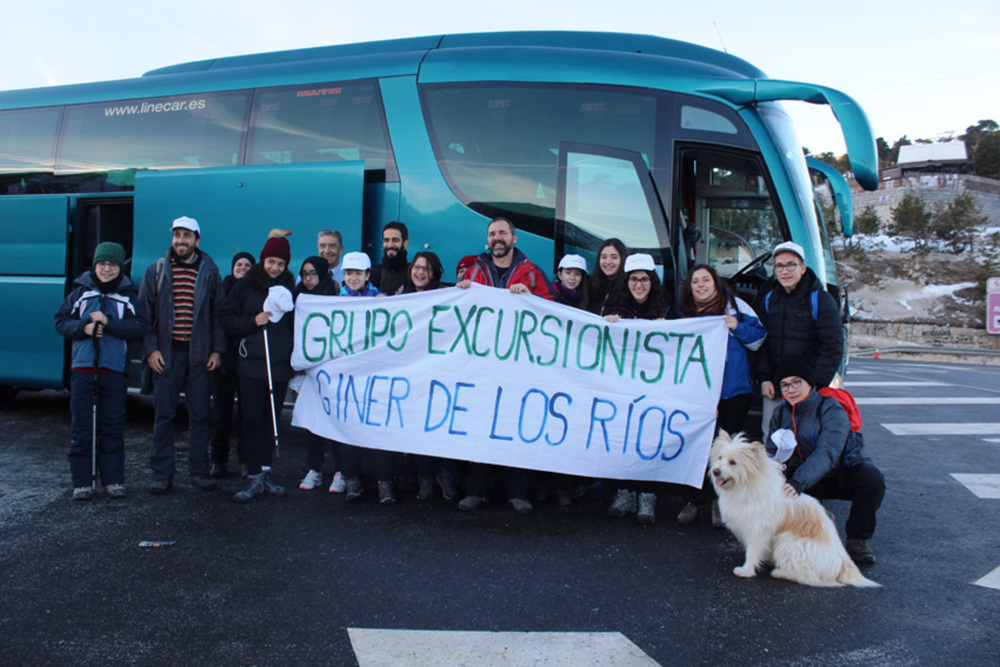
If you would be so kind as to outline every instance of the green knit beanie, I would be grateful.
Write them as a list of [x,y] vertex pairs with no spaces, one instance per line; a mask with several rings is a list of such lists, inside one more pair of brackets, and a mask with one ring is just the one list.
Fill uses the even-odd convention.
[[103,242],[98,245],[95,250],[93,261],[94,267],[100,262],[107,262],[115,264],[120,267],[123,267],[125,260],[125,251],[122,245],[112,242]]

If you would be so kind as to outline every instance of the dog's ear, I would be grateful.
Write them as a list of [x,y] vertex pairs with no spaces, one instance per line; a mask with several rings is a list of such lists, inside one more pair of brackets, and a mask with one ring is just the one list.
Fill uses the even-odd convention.
[[724,429],[720,429],[719,434],[716,441],[723,441],[730,442],[732,439],[731,435]]

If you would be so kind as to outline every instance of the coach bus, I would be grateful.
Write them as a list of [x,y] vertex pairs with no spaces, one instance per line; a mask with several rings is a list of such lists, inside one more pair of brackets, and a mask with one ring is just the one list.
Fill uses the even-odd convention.
[[[18,388],[64,387],[68,346],[53,330],[52,315],[76,275],[90,265],[98,241],[119,241],[128,251],[127,271],[135,279],[168,248],[170,220],[183,214],[199,219],[203,247],[225,271],[235,251],[257,252],[271,227],[292,231],[293,265],[315,252],[316,232],[327,227],[341,230],[347,250],[363,249],[379,262],[381,226],[396,219],[410,229],[410,252],[430,248],[451,268],[461,256],[482,251],[487,219],[504,214],[518,226],[518,245],[547,272],[566,251],[590,258],[604,238],[619,236],[631,250],[653,253],[666,284],[678,287],[691,261],[710,262],[749,299],[769,274],[769,250],[780,241],[791,239],[804,246],[809,264],[838,299],[843,298],[828,240],[819,221],[809,169],[782,100],[829,104],[842,127],[855,179],[865,189],[877,188],[875,141],[865,113],[849,96],[822,86],[771,79],[742,59],[704,47],[652,36],[579,32],[505,32],[422,37],[222,58],[170,66],[128,80],[0,92],[0,303],[0,382],[7,397]],[[836,198],[845,217],[851,210],[849,199]]]

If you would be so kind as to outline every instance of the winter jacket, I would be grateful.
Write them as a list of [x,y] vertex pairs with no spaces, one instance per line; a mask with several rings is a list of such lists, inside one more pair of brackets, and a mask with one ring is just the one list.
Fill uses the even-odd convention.
[[551,283],[553,288],[554,297],[557,302],[575,308],[580,308],[584,295],[584,291],[582,287],[572,290],[568,289],[557,280]]
[[808,397],[794,405],[784,401],[773,413],[765,446],[772,455],[777,449],[769,435],[779,429],[790,429],[795,435],[797,446],[786,464],[785,476],[798,492],[806,492],[825,477],[835,475],[842,467],[870,461],[864,452],[864,443],[860,433],[853,433],[846,413],[835,398],[821,396],[817,391],[813,391]]
[[623,319],[643,319],[652,320],[669,318],[671,314],[668,308],[654,310],[651,306],[651,299],[647,299],[644,303],[640,304],[629,293],[624,302],[616,306],[605,304],[603,316],[617,315]]
[[407,250],[403,250],[394,258],[384,258],[382,263],[373,267],[370,274],[370,283],[383,293],[391,295],[395,294],[406,283],[408,267]]
[[382,295],[383,293],[369,282],[367,282],[361,291],[356,291],[350,288],[345,284],[342,290],[342,295],[351,297],[362,296],[368,296],[372,297]]
[[506,288],[519,283],[527,286],[530,292],[536,295],[549,300],[554,300],[554,291],[547,277],[518,248],[512,250],[514,255],[512,264],[501,281],[491,253],[487,251],[477,256],[472,265],[465,272],[462,279],[493,287]]
[[843,354],[843,329],[838,306],[811,269],[807,269],[797,286],[789,293],[773,278],[768,280],[758,294],[754,307],[760,321],[767,329],[767,339],[757,355],[756,376],[761,382],[774,380],[773,375],[782,360],[794,356],[802,356],[810,366],[816,387],[828,386],[839,369]]
[[734,295],[730,295],[731,301],[726,304],[725,315],[735,317],[738,321],[737,328],[728,331],[727,350],[721,394],[719,399],[727,399],[753,392],[753,377],[749,362],[748,351],[758,350],[764,343],[768,331],[759,320],[753,309],[745,302]]
[[[294,312],[285,312],[277,322],[269,322],[263,327],[258,327],[254,318],[263,311],[268,290],[249,273],[236,283],[229,295],[222,302],[219,309],[219,319],[222,327],[227,334],[238,339],[237,344],[238,355],[236,369],[238,375],[263,380],[268,378],[267,358],[264,348],[264,331],[266,328],[272,382],[288,381],[294,375],[290,363],[294,339]],[[265,282],[286,287],[290,292],[294,291],[294,279],[287,270],[275,280],[267,278]],[[258,271],[257,264],[251,271]]]
[[[54,324],[58,333],[73,341],[71,368],[95,368],[95,339],[100,350],[99,368],[124,373],[128,362],[127,341],[141,341],[146,329],[146,319],[139,305],[138,293],[135,286],[127,276],[122,276],[116,290],[102,295],[92,272],[87,271],[75,280],[73,290],[66,298],[54,316]],[[90,313],[100,311],[106,315],[108,322],[101,337],[96,339],[84,332],[85,325],[91,321]]]
[[[174,322],[174,311],[171,264],[172,253],[169,248],[164,257],[148,266],[143,276],[139,290],[139,301],[147,319],[147,328],[142,345],[143,359],[147,358],[152,352],[158,350],[163,357],[166,367],[170,367],[172,355],[171,339]],[[219,305],[225,297],[219,271],[211,256],[197,249],[199,256],[199,268],[194,290],[194,318],[189,350],[189,365],[205,365],[212,353],[224,354],[226,346],[226,336],[218,322],[217,311]]]

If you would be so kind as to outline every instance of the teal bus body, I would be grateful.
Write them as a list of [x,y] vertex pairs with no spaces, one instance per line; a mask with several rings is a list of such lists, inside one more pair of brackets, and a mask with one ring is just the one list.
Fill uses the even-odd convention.
[[[452,268],[462,256],[482,251],[488,218],[504,214],[518,225],[518,245],[547,272],[564,252],[580,252],[593,264],[597,246],[607,237],[618,236],[631,248],[653,254],[666,283],[677,289],[691,261],[711,262],[748,299],[768,275],[768,250],[779,241],[793,239],[805,248],[809,264],[840,299],[832,254],[818,219],[809,170],[781,100],[829,104],[842,125],[856,181],[870,190],[877,186],[875,142],[867,118],[852,98],[826,87],[770,79],[744,60],[711,49],[652,36],[569,32],[517,32],[435,36],[223,58],[165,67],[130,80],[0,92],[0,298],[14,316],[0,322],[0,386],[33,388],[64,386],[67,350],[50,319],[75,276],[89,266],[96,243],[110,239],[126,246],[133,279],[168,249],[170,220],[183,214],[197,218],[202,226],[202,246],[224,270],[237,250],[256,254],[272,227],[292,231],[293,269],[315,251],[316,233],[328,227],[342,231],[346,250],[365,250],[378,263],[381,225],[401,219],[410,229],[410,253],[432,249]],[[834,188],[841,211],[850,210],[849,193],[841,180]]]

